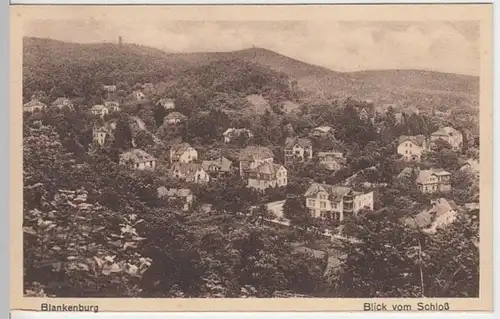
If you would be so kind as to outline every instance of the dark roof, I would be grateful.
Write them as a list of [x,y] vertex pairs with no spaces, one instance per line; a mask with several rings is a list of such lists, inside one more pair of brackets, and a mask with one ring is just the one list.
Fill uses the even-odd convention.
[[282,165],[265,162],[257,167],[249,171],[255,172],[261,174],[273,175],[274,176],[277,172],[282,166]]
[[310,147],[312,147],[312,143],[309,139],[303,138],[292,137],[288,137],[287,139],[286,137],[285,146],[287,148],[291,148],[298,144],[300,146],[303,148]]
[[410,141],[419,146],[423,146],[426,140],[426,137],[423,135],[418,135],[414,136],[400,136],[399,139],[399,144],[404,143],[402,142]]
[[329,194],[333,200],[339,200],[345,196],[350,192],[352,191],[352,189],[348,187],[330,185],[326,184],[316,183],[312,183],[305,193],[304,197],[315,196],[318,192],[323,191]]
[[228,159],[224,157],[222,157],[215,160],[211,160],[203,161],[202,163],[202,167],[206,170],[208,170],[210,166],[214,165],[218,166],[220,171],[230,171],[231,169],[232,162]]

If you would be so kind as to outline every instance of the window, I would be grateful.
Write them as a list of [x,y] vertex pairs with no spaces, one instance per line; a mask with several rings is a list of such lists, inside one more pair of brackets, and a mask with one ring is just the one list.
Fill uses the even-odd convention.
[[320,200],[324,200],[328,197],[324,194],[319,194],[319,195]]
[[333,206],[334,209],[337,209],[338,207],[338,203],[334,203]]
[[308,206],[315,206],[315,200],[313,199],[308,199],[307,203],[308,201]]
[[320,203],[320,208],[326,208],[326,202],[322,201]]

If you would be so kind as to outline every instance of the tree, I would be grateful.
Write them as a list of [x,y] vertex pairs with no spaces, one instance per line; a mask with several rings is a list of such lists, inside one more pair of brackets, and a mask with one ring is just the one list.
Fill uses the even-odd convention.
[[461,215],[455,222],[450,225],[438,230],[435,236],[431,238],[425,251],[426,292],[426,297],[446,298],[455,297],[475,298],[479,297],[479,250],[478,246],[479,238],[479,223],[469,216]]
[[419,236],[417,232],[406,227],[397,220],[368,214],[351,219],[351,227],[358,236],[356,241],[346,241],[342,250],[345,257],[341,262],[340,271],[337,281],[338,296],[354,298],[397,297],[415,297],[423,295],[418,258],[414,256],[419,246]]

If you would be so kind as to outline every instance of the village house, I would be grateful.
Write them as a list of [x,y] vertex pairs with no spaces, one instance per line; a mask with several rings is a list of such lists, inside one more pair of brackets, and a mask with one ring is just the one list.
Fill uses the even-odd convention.
[[66,107],[69,109],[74,109],[73,103],[68,99],[64,97],[58,97],[52,104],[52,106],[61,109],[65,107]]
[[425,232],[431,234],[435,233],[440,228],[447,226],[455,221],[460,210],[458,206],[453,201],[442,198],[431,201],[431,207],[412,217],[405,218],[404,222],[410,227],[420,229]]
[[197,160],[198,158],[198,152],[192,147],[187,143],[181,143],[175,145],[171,147],[170,152],[169,159],[170,157],[170,163],[174,163],[178,162],[183,163],[190,163]]
[[175,102],[173,99],[167,98],[161,98],[157,103],[157,105],[161,106],[165,109],[167,110],[171,109],[175,109]]
[[269,163],[273,163],[274,159],[274,154],[269,148],[261,146],[248,146],[240,151],[238,158],[240,162],[239,167],[240,176],[245,177],[249,170],[253,169],[266,162]]
[[333,136],[334,132],[332,127],[328,126],[320,126],[311,130],[310,135],[316,137],[325,137],[331,135]]
[[112,93],[116,92],[117,88],[116,85],[104,85],[103,88],[106,92],[112,92]]
[[447,192],[451,190],[451,183],[450,179],[452,174],[442,169],[430,169],[428,170],[420,170],[417,177],[416,182],[418,188],[420,192],[428,194],[439,192]]
[[284,154],[285,166],[296,161],[307,161],[313,158],[312,142],[309,139],[305,138],[288,137],[285,141],[285,145]]
[[399,144],[397,148],[397,153],[401,155],[405,161],[409,161],[420,162],[423,154],[428,150],[428,143],[426,137],[423,135],[419,135],[415,136],[399,136]]
[[224,157],[220,157],[220,158],[213,160],[206,160],[202,162],[202,166],[205,171],[212,175],[219,176],[230,174],[232,171],[232,161]]
[[28,112],[32,113],[42,111],[40,110],[46,109],[47,105],[41,102],[37,99],[33,97],[30,102],[25,103],[23,106],[23,112]]
[[90,112],[94,115],[98,116],[103,117],[109,114],[109,109],[107,108],[103,105],[95,105],[91,108]]
[[180,179],[189,182],[202,184],[210,181],[210,178],[208,174],[203,168],[201,164],[193,163],[177,162],[172,165],[171,169],[171,173],[174,178]]
[[120,164],[129,166],[134,169],[143,170],[148,169],[153,170],[156,165],[156,159],[144,151],[139,149],[132,149],[132,150],[125,152],[120,155]]
[[342,152],[339,152],[332,151],[328,152],[318,152],[317,155],[320,164],[327,169],[333,171],[337,171],[341,169],[345,164],[345,159]]
[[469,172],[473,174],[478,178],[479,178],[480,170],[480,164],[478,160],[474,159],[468,159],[466,162],[461,165],[460,170],[463,171]]
[[119,106],[119,102],[113,101],[106,101],[105,100],[104,105],[110,112],[119,112],[121,110]]
[[448,142],[446,143],[450,144],[453,150],[457,151],[461,150],[461,149],[463,145],[463,134],[459,131],[451,127],[443,127],[445,128],[441,128],[437,131],[431,134],[431,142],[434,142],[438,140],[442,140]]
[[305,193],[306,206],[310,211],[313,217],[318,218],[328,218],[340,221],[349,216],[356,215],[360,210],[364,209],[373,210],[374,204],[374,192],[372,191],[364,193],[355,191],[351,187],[335,186],[326,184],[312,183],[311,185]]
[[285,167],[281,165],[268,162],[264,162],[256,167],[249,170],[247,174],[248,178],[248,182],[247,186],[259,190],[264,190],[270,187],[283,187],[287,185],[287,171]]
[[223,134],[224,142],[227,143],[228,143],[234,140],[234,139],[238,139],[239,136],[243,134],[246,134],[246,137],[249,139],[253,137],[253,135],[251,131],[247,129],[229,128]]
[[166,199],[169,201],[179,201],[182,205],[184,211],[188,211],[191,207],[194,199],[194,195],[190,189],[177,189],[173,188],[169,189],[163,186],[157,189],[157,194],[160,199]]
[[187,118],[186,116],[178,112],[172,112],[170,113],[164,117],[164,123],[171,124],[178,124],[185,121]]

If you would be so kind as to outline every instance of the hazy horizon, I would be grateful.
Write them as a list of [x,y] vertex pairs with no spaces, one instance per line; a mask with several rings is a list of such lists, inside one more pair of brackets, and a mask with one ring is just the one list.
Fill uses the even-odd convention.
[[123,37],[123,42],[151,47],[169,53],[231,52],[255,47],[269,50],[303,62],[341,72],[408,69],[449,73],[475,76],[479,76],[479,24],[473,21],[387,22],[363,22],[359,21],[331,22],[326,26],[324,22],[307,21],[147,21],[137,27],[108,19],[99,20],[91,18],[86,20],[33,20],[26,24],[24,35],[28,37],[37,37],[76,43],[117,43],[119,35]]

